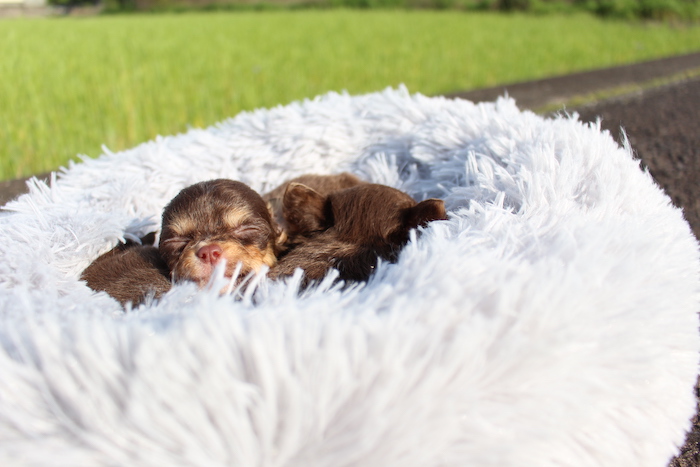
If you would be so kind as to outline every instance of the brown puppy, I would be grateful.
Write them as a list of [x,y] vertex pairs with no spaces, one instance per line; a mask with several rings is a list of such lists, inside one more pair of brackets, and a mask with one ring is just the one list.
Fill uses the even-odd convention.
[[129,241],[121,244],[98,258],[82,272],[81,279],[86,281],[88,286],[95,291],[104,291],[117,300],[124,306],[129,302],[135,307],[150,298],[158,298],[170,289],[169,272],[167,266],[161,257],[156,247],[152,246],[155,238],[154,232],[141,239],[142,244]]
[[287,181],[273,190],[263,195],[263,199],[266,201],[280,232],[281,236],[278,243],[282,244],[286,242],[294,242],[294,237],[302,233],[295,230],[296,225],[294,222],[290,225],[286,220],[284,205],[284,197],[288,186],[293,183],[302,184],[312,189],[323,196],[327,196],[331,193],[365,183],[353,174],[344,172],[339,174],[326,175],[308,174],[297,177]]
[[266,205],[260,195],[241,182],[223,179],[219,179],[197,183],[182,190],[166,207],[163,214],[159,250],[171,271],[173,280],[191,280],[203,286],[208,282],[215,267],[226,259],[225,276],[232,277],[237,266],[241,264],[238,278],[260,269],[263,265],[272,266],[276,263],[275,250],[277,233]]
[[405,193],[387,186],[365,183],[331,193],[325,196],[304,184],[292,183],[287,186],[283,201],[283,209],[290,231],[296,232],[295,239],[288,252],[279,258],[278,265],[270,271],[270,276],[276,278],[291,275],[297,267],[305,271],[305,285],[323,278],[331,267],[339,270],[339,279],[346,281],[364,281],[368,279],[380,258],[386,261],[395,262],[402,247],[408,242],[410,230],[436,220],[447,219],[444,202],[437,199],[429,199],[418,203]]

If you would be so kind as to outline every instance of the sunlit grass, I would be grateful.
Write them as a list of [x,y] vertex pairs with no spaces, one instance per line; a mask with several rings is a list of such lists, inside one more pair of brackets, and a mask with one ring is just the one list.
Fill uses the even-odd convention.
[[430,95],[529,79],[700,50],[700,27],[676,27],[600,20],[586,15],[537,16],[425,11],[306,11],[286,12],[193,13],[177,15],[139,15],[86,18],[15,20],[0,23],[0,180],[54,169],[81,154],[100,155],[102,143],[112,150],[122,150],[159,135],[184,131],[191,126],[207,126],[244,110],[277,105],[332,90],[365,93],[405,83],[411,91]]

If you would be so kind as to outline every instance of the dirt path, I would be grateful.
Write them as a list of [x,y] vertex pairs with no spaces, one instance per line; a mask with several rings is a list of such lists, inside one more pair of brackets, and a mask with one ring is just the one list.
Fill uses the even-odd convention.
[[519,108],[543,112],[559,109],[563,106],[570,106],[574,103],[601,101],[615,96],[637,91],[641,88],[654,88],[669,80],[678,82],[683,80],[683,74],[700,74],[700,52],[640,63],[578,73],[528,82],[510,84],[464,92],[454,92],[447,97],[461,97],[475,102],[492,101],[506,93],[517,101]]

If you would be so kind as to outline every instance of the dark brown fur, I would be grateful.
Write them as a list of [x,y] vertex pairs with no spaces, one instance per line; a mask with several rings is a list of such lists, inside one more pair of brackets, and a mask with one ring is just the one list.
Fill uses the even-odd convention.
[[308,186],[298,183],[290,183],[287,187],[283,201],[284,216],[290,230],[297,233],[294,242],[289,245],[289,251],[280,258],[276,267],[271,270],[270,276],[274,278],[291,275],[297,267],[305,270],[305,284],[322,279],[331,267],[339,271],[339,279],[346,281],[363,281],[369,278],[379,259],[391,262],[396,261],[401,248],[408,242],[410,230],[436,220],[447,218],[443,200],[431,199],[418,203],[405,193],[387,186],[364,183],[323,195]]
[[[297,177],[287,181],[273,190],[263,195],[263,199],[267,202],[273,218],[277,225],[281,235],[278,243],[290,242],[294,242],[294,237],[300,233],[295,230],[296,223],[292,221],[291,225],[286,219],[283,205],[284,201],[284,196],[288,186],[293,183],[302,184],[312,189],[323,196],[327,196],[334,192],[365,183],[361,179],[350,173],[344,172],[338,174],[326,175],[308,174]],[[298,211],[300,215],[304,210]]]
[[225,275],[231,278],[239,262],[241,266],[239,277],[258,270],[264,265],[271,267],[276,263],[275,251],[277,233],[265,202],[256,192],[241,182],[223,179],[197,183],[182,190],[164,209],[159,250],[171,271],[173,280],[191,280],[202,286],[208,282],[215,267],[222,260],[226,260]]
[[124,306],[128,303],[136,306],[151,298],[158,298],[170,289],[169,270],[160,255],[157,248],[152,245],[155,237],[154,233],[142,238],[142,245],[134,242],[121,243],[113,249],[97,258],[94,262],[83,271],[81,279],[86,281],[88,286],[95,291],[104,291],[117,300]]

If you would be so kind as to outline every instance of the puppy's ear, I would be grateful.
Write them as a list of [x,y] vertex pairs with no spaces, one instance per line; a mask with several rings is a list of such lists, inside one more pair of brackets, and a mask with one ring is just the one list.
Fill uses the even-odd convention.
[[447,220],[446,212],[443,200],[431,198],[423,201],[411,208],[407,209],[404,219],[404,226],[409,229],[427,225],[429,222],[437,220]]
[[289,230],[290,236],[298,234],[302,235],[324,230],[328,227],[328,221],[325,211],[326,198],[316,191],[309,187],[303,184],[294,182],[289,184],[285,192],[283,200],[283,214]]
[[151,232],[140,238],[142,245],[147,246],[154,245],[155,243],[156,236],[156,232]]

